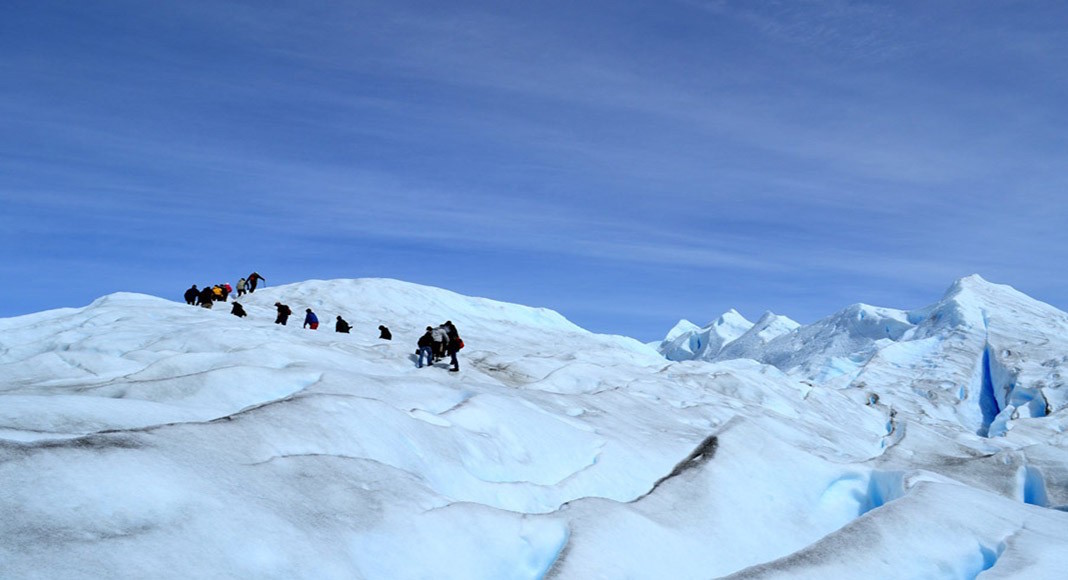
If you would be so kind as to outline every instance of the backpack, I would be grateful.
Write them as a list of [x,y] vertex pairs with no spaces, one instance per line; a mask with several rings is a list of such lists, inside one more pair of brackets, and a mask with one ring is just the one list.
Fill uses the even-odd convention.
[[457,339],[457,350],[459,350],[463,349],[465,345],[462,339],[458,338]]

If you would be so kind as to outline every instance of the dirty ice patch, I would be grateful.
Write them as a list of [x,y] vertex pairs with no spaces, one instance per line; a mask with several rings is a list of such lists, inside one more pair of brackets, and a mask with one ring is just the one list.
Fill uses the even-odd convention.
[[[216,414],[211,411],[190,409],[149,401],[94,397],[53,395],[43,396],[21,395],[1,395],[0,400],[0,429],[37,432],[42,435],[81,435],[109,429],[133,429],[162,424],[190,421],[202,421],[215,418]],[[5,435],[0,430],[0,439]]]

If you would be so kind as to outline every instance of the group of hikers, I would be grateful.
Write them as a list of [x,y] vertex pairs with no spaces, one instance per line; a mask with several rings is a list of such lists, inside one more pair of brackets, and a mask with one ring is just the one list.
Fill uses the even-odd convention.
[[[214,302],[227,302],[230,294],[235,290],[229,283],[224,282],[220,284],[207,285],[202,289],[198,289],[195,283],[183,294],[187,304],[200,306],[211,310]],[[252,272],[247,278],[241,277],[237,284],[237,297],[255,291],[258,282],[265,282],[265,278],[256,272]],[[243,311],[238,304],[239,310]]]
[[427,326],[425,334],[417,341],[418,350],[416,351],[418,356],[417,367],[422,369],[425,359],[427,366],[433,366],[434,362],[440,361],[446,354],[450,356],[450,371],[459,372],[459,366],[456,353],[465,346],[454,324],[450,320],[436,327]]
[[[450,372],[459,372],[457,352],[465,346],[454,324],[449,320],[436,327],[427,326],[425,334],[417,341],[417,367],[430,366],[440,361],[446,356],[450,356]],[[184,293],[186,304],[199,306],[210,309],[214,302],[226,302],[233,289],[228,282],[198,289],[195,284]],[[264,278],[255,271],[246,278],[241,278],[237,284],[237,297],[255,291],[258,282],[266,282]],[[274,323],[285,326],[293,312],[289,306],[277,301],[274,305],[278,311]],[[311,308],[306,308],[303,328],[318,330],[320,320]],[[335,332],[348,334],[353,327],[338,314],[335,324]],[[240,318],[249,316],[242,305],[235,300],[232,304],[231,313]],[[391,330],[384,325],[379,325],[380,339],[392,340]]]

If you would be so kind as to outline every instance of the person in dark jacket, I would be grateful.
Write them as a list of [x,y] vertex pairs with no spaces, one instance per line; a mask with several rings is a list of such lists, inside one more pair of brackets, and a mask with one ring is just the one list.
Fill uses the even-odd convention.
[[204,308],[211,309],[214,301],[214,294],[212,288],[209,286],[205,286],[200,292],[198,299],[198,304]]
[[451,358],[450,362],[452,366],[451,365],[450,372],[458,372],[459,368],[457,356],[457,352],[462,348],[462,342],[456,328],[451,321],[446,321],[443,326],[446,328],[448,336],[447,351]]
[[306,311],[306,316],[304,322],[304,327],[313,330],[317,330],[319,323],[318,319],[314,312],[309,308]]
[[241,304],[236,301],[232,303],[231,315],[232,314],[238,317],[246,317],[247,315]]
[[336,318],[335,330],[339,333],[350,333],[351,325],[344,320],[339,314]]
[[417,343],[418,349],[417,353],[418,355],[417,368],[423,368],[424,356],[428,366],[433,366],[433,362],[434,358],[433,349],[435,343],[433,335],[433,328],[428,326],[424,335],[421,336]]
[[379,339],[391,340],[392,336],[390,330],[385,325],[379,325],[380,335]]
[[195,284],[185,291],[184,296],[185,301],[189,305],[195,305],[199,296],[200,292]]
[[247,282],[248,284],[248,292],[251,293],[255,290],[259,281],[267,281],[263,277],[256,272],[254,272],[249,275]]
[[277,315],[275,323],[276,324],[286,325],[288,318],[292,313],[291,309],[286,305],[276,301],[275,305],[277,310]]

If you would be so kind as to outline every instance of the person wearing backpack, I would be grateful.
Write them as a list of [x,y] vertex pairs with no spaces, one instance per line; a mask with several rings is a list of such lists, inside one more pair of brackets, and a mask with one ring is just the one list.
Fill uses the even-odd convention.
[[212,288],[210,286],[206,286],[202,288],[198,297],[198,305],[204,308],[211,309],[213,305],[214,295]]
[[230,313],[238,317],[246,317],[247,314],[240,303],[235,300],[232,304],[232,309]]
[[418,355],[417,368],[423,368],[424,356],[428,366],[433,366],[434,358],[433,347],[435,343],[433,335],[433,328],[427,325],[425,334],[420,337],[417,344],[418,348],[417,353]]
[[286,325],[288,318],[292,313],[291,309],[286,305],[276,301],[275,305],[277,310],[277,316],[274,324]]
[[188,305],[195,305],[199,296],[200,292],[195,284],[185,291],[184,296],[185,300]]
[[237,291],[237,296],[240,297],[246,293],[246,279],[243,277],[238,280],[236,289]]
[[339,314],[336,318],[335,331],[338,333],[349,333],[351,329],[351,325],[344,320]]
[[446,328],[448,341],[447,346],[447,352],[451,358],[450,363],[451,365],[450,372],[459,372],[459,366],[457,356],[457,352],[464,347],[464,343],[460,337],[456,328],[451,321],[447,321],[443,326]]
[[380,334],[379,339],[392,340],[392,335],[389,329],[383,325],[379,325]]

